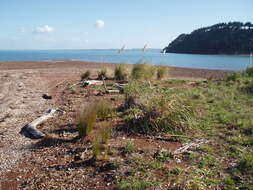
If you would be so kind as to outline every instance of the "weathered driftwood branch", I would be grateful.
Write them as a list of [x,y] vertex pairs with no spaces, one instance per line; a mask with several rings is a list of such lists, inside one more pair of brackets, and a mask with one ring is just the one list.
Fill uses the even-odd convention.
[[105,93],[111,94],[115,94],[120,93],[120,90],[114,89],[116,90],[110,89],[105,91],[107,92]]
[[204,140],[197,140],[199,141],[188,143],[185,144],[185,145],[174,151],[173,155],[174,153],[174,155],[181,154],[188,151],[190,149],[195,149],[201,146],[203,144],[208,142]]
[[28,138],[35,139],[39,139],[44,137],[45,135],[45,134],[41,132],[37,129],[36,130],[36,126],[37,126],[50,118],[52,118],[54,114],[57,111],[53,109],[49,109],[47,113],[36,119],[30,123],[26,125],[21,129],[20,134]]
[[103,85],[103,81],[99,80],[86,80],[88,81],[83,81],[82,84],[83,88],[84,87],[91,85]]

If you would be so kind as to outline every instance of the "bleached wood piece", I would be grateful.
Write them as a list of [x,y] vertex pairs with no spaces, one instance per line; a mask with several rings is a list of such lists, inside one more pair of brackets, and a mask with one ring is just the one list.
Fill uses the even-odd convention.
[[57,111],[53,109],[49,109],[47,113],[36,119],[30,123],[26,125],[21,129],[20,134],[28,138],[35,139],[39,139],[44,137],[46,135],[39,130],[35,127],[42,123],[49,119],[50,118],[54,117],[54,113]]
[[83,84],[84,86],[95,85],[103,85],[103,81],[97,80],[86,80],[88,81],[84,81]]
[[106,90],[106,93],[111,94],[117,93],[115,94],[120,93],[120,90],[116,90],[118,89],[114,90]]
[[186,143],[185,145],[174,151],[173,155],[174,153],[174,155],[181,154],[188,151],[190,149],[195,149],[199,147],[203,144],[207,142],[208,141],[202,140],[198,140],[200,141],[190,143]]

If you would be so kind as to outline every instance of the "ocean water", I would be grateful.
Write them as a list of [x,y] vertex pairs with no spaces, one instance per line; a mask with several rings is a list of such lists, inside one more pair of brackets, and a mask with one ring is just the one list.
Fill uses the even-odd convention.
[[97,62],[122,63],[128,63],[132,64],[141,61],[145,61],[150,64],[159,65],[164,65],[181,67],[194,68],[214,69],[227,70],[242,70],[249,66],[250,62],[250,56],[236,56],[214,55],[203,55],[181,54],[172,54],[174,53],[164,54],[160,53],[160,50],[151,49],[144,52],[140,50],[126,50],[119,54],[117,50],[113,49],[111,50],[0,50],[0,62],[13,61],[48,61],[71,60],[75,60]]

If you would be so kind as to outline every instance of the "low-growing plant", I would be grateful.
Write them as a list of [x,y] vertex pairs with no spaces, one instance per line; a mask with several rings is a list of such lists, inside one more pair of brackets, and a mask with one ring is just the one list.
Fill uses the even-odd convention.
[[238,168],[242,173],[250,174],[253,175],[253,158],[252,154],[248,153],[250,154],[247,154],[243,155],[243,157],[239,163]]
[[128,76],[126,69],[124,65],[118,65],[117,67],[116,65],[114,72],[114,76],[115,80],[126,80],[127,78],[127,74]]
[[97,106],[93,103],[87,106],[81,111],[80,112],[77,118],[77,127],[79,134],[80,137],[84,137],[88,135],[89,135],[93,128],[95,124],[97,116],[96,107]]
[[91,73],[89,70],[87,71],[81,75],[81,80],[86,80],[90,77]]
[[123,147],[123,152],[126,153],[130,153],[134,152],[135,148],[135,147],[132,141],[128,141],[126,145],[126,146]]
[[213,167],[216,163],[216,161],[214,157],[210,155],[208,155],[206,156],[199,161],[198,166],[200,169],[207,167]]
[[232,73],[228,75],[227,74],[226,81],[230,82],[228,81],[235,81],[239,79],[239,74],[235,72]]
[[155,157],[153,158],[159,161],[162,162],[166,161],[170,159],[173,159],[173,155],[170,151],[162,149],[163,150],[158,150],[154,155],[153,157]]
[[167,73],[167,68],[163,66],[158,66],[157,69],[157,73],[156,78],[159,80],[163,79]]
[[245,73],[248,75],[246,76],[253,77],[253,67],[248,67],[245,71]]
[[163,168],[163,165],[161,161],[154,159],[156,160],[152,160],[149,164],[149,167],[152,169],[159,169]]
[[117,189],[122,190],[145,190],[152,186],[152,184],[140,178],[134,177],[135,176],[131,176],[126,179],[124,179],[120,180],[117,184]]
[[98,79],[100,80],[108,78],[107,77],[107,70],[108,69],[104,68],[98,71]]

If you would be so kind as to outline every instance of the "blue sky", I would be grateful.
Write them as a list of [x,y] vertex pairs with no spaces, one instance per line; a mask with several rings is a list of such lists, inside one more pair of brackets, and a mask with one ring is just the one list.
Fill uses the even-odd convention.
[[0,23],[1,27],[0,38],[0,49],[88,49],[119,48],[124,44],[129,48],[140,48],[147,44],[152,48],[162,48],[175,38],[182,33],[188,33],[197,28],[211,25],[219,22],[240,21],[244,22],[248,21],[253,22],[253,0],[0,0]]

